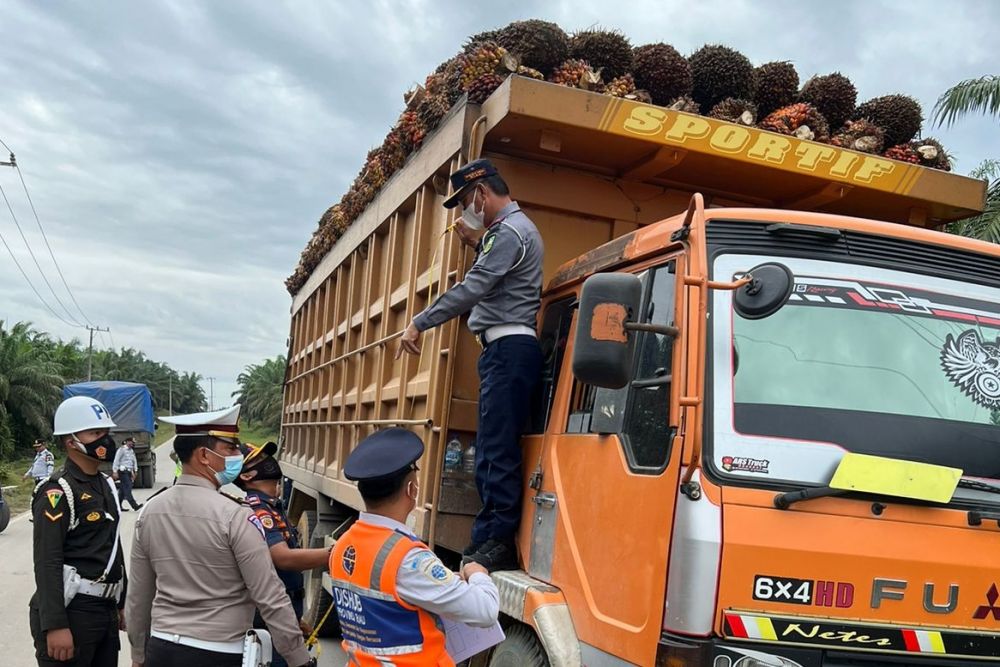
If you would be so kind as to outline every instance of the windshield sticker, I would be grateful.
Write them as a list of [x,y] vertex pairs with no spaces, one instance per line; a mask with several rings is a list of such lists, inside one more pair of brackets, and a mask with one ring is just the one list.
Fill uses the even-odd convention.
[[746,457],[722,456],[722,468],[728,472],[746,472],[764,474],[769,474],[770,461],[765,459],[758,459]]
[[1000,339],[992,343],[984,342],[976,329],[963,332],[956,340],[951,334],[947,334],[945,344],[941,353],[941,364],[949,380],[959,388],[977,404],[991,409],[1000,407]]
[[796,282],[788,305],[841,308],[881,312],[889,314],[900,314],[991,326],[1000,326],[1000,311],[997,304],[908,287],[902,288],[874,283],[804,276],[796,276]]

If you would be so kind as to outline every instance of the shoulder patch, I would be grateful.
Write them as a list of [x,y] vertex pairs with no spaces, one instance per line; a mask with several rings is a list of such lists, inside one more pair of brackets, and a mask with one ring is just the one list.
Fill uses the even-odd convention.
[[50,513],[48,510],[44,510],[44,514],[50,521],[55,522],[59,520],[63,515],[65,513],[61,512],[54,514]]
[[82,501],[86,501],[92,499],[92,495],[86,492],[82,492],[80,496],[80,500]]
[[275,524],[274,519],[270,513],[265,510],[260,509],[256,511],[256,515],[259,519],[261,523],[264,528],[269,530],[274,528]]
[[245,502],[252,507],[257,506],[261,504],[261,499],[257,496],[252,494],[248,494],[245,498]]
[[252,514],[246,518],[257,530],[260,534],[261,538],[265,538],[265,530],[259,518],[254,514]]
[[95,511],[90,513],[86,517],[87,522],[96,522],[101,519],[101,514]]
[[45,493],[48,501],[51,507],[55,509],[62,499],[64,495],[63,491],[59,488],[54,488],[46,491]]
[[495,232],[488,237],[484,240],[482,249],[481,254],[485,256],[485,255],[489,253],[493,246],[496,236]]
[[436,584],[443,585],[450,583],[456,575],[442,563],[434,553],[428,550],[423,550],[414,556],[410,566],[417,571]]
[[245,499],[229,493],[222,491],[218,494],[241,505],[246,505],[247,503]]

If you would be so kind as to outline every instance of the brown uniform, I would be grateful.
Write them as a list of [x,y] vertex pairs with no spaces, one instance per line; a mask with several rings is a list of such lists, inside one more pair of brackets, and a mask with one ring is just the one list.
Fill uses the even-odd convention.
[[259,610],[271,633],[274,647],[292,665],[303,665],[309,661],[299,626],[282,583],[276,573],[258,520],[248,508],[219,493],[212,483],[197,476],[181,475],[176,484],[149,501],[137,520],[131,556],[129,587],[126,604],[126,614],[133,661],[144,663],[146,643],[152,631],[210,642],[237,642],[252,627],[255,608]]

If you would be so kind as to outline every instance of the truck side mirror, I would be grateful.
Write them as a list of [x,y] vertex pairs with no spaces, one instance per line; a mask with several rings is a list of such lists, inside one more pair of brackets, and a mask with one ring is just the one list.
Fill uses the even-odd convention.
[[759,265],[746,273],[750,281],[735,290],[733,301],[735,312],[745,319],[753,320],[766,318],[774,314],[786,304],[793,290],[794,284],[794,277],[790,269],[782,263],[770,262]]
[[581,382],[595,386],[616,389],[623,387],[631,380],[634,342],[634,336],[630,336],[625,323],[636,320],[640,306],[642,288],[640,279],[636,275],[621,273],[604,273],[590,276],[583,285],[576,331],[572,364],[574,374]]

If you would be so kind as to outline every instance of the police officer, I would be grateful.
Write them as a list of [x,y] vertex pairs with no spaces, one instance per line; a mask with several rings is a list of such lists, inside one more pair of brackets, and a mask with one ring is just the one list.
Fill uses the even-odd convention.
[[131,561],[134,572],[126,604],[133,664],[148,667],[241,667],[244,634],[252,625],[254,609],[258,608],[269,626],[275,648],[295,667],[311,663],[293,612],[270,558],[259,519],[246,506],[218,492],[219,487],[235,481],[244,463],[238,440],[238,406],[220,411],[160,418],[176,427],[174,446],[184,470],[176,484],[150,498],[136,522]]
[[48,449],[44,440],[36,439],[32,446],[36,453],[30,468],[24,473],[23,478],[32,477],[37,485],[40,482],[49,478],[54,470],[54,456]]
[[406,523],[419,495],[416,462],[424,452],[423,442],[414,433],[398,427],[374,433],[360,443],[345,462],[344,476],[357,482],[366,510],[336,543],[329,561],[336,606],[350,665],[455,665],[447,653],[439,616],[476,626],[489,627],[498,621],[499,594],[484,566],[469,561],[458,575],[445,567],[435,554],[415,536]]
[[[279,497],[283,476],[279,463],[274,457],[277,451],[277,443],[267,442],[263,447],[245,443],[241,447],[243,454],[243,469],[235,484],[246,492],[245,500],[260,521],[264,529],[266,542],[274,565],[281,580],[304,633],[312,630],[302,625],[304,590],[303,571],[325,566],[329,560],[330,548],[300,548],[300,538],[296,529],[290,525]],[[287,663],[279,656],[275,656],[271,667],[286,667]],[[254,619],[254,627],[267,627],[258,612]]]
[[100,462],[110,460],[116,449],[108,430],[115,426],[106,407],[95,399],[77,395],[58,405],[54,418],[54,433],[67,451],[65,468],[37,485],[32,500],[34,563],[36,591],[29,603],[29,622],[39,666],[70,665],[77,667],[113,667],[117,665],[120,646],[118,631],[125,621],[121,612],[126,584],[123,552],[118,534],[120,517],[114,484],[97,470]]
[[122,446],[116,453],[112,467],[113,473],[113,478],[120,482],[120,502],[122,511],[129,511],[123,504],[128,501],[134,510],[139,510],[143,505],[135,500],[132,490],[137,470],[137,461],[133,450],[134,446],[134,440],[131,436],[123,439]]
[[471,542],[463,554],[492,570],[518,568],[514,539],[520,519],[522,486],[520,437],[526,424],[531,398],[540,376],[542,355],[536,335],[536,317],[539,309],[542,277],[543,242],[535,226],[510,197],[507,185],[489,160],[475,160],[450,176],[455,193],[444,204],[446,208],[463,207],[459,234],[467,245],[478,239],[476,260],[463,279],[412,320],[402,336],[400,350],[419,355],[420,333],[470,311],[468,325],[483,347],[478,366],[480,381],[479,416],[476,444],[475,481],[483,505],[474,522]]

